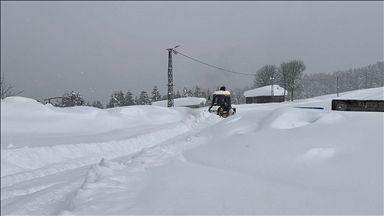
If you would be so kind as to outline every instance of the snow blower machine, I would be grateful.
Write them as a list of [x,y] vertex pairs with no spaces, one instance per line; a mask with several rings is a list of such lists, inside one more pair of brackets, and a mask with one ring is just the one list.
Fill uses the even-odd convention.
[[231,103],[230,91],[226,91],[225,85],[219,88],[221,89],[214,92],[212,98],[212,102],[208,110],[210,113],[214,113],[220,116],[225,118],[229,116],[234,115],[236,112],[236,108],[232,108]]

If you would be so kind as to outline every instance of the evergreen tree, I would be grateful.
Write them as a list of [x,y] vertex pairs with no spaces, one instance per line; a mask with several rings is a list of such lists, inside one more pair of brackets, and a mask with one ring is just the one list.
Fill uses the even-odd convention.
[[[60,103],[58,99],[55,100],[57,101],[52,103],[51,101],[51,104],[56,107],[60,107],[61,105],[61,100]],[[46,103],[48,103],[47,101]]]
[[182,97],[188,97],[188,88],[186,87],[183,88],[183,93]]
[[175,98],[181,98],[181,95],[178,89],[176,95],[175,93]]
[[91,106],[91,103],[88,101],[87,100],[86,106]]
[[106,106],[106,108],[110,108],[117,107],[118,105],[118,100],[116,96],[117,96],[117,92],[115,91],[111,96],[109,102]]
[[100,109],[104,109],[103,105],[102,104],[99,99],[97,101],[93,101],[92,106],[93,107],[99,108]]
[[121,106],[125,106],[125,99],[124,94],[120,89],[117,93],[118,106],[121,107]]
[[208,87],[207,92],[207,100],[213,99],[210,97],[212,97],[212,93]]
[[198,84],[197,83],[195,90],[195,92],[193,94],[194,97],[202,97],[201,89],[200,88]]
[[75,93],[73,90],[71,93],[65,93],[62,98],[61,102],[59,104],[60,107],[68,107],[79,106],[83,106],[85,105],[85,101],[84,100],[79,92]]
[[143,89],[139,97],[138,101],[138,105],[151,105],[151,101],[146,91],[144,90]]
[[192,90],[189,89],[187,93],[187,97],[193,97],[193,94]]
[[125,100],[123,92],[120,89],[119,91],[115,91],[111,96],[110,100],[106,107],[109,108],[124,106],[125,104]]
[[130,106],[135,105],[135,100],[134,102],[133,96],[130,90],[129,89],[126,93],[125,98],[125,106]]
[[157,90],[157,86],[154,86],[154,88],[151,94],[151,102],[161,101],[159,100],[161,100],[161,96],[158,89]]
[[202,97],[208,100],[208,96],[206,91],[202,91],[201,93],[201,97]]

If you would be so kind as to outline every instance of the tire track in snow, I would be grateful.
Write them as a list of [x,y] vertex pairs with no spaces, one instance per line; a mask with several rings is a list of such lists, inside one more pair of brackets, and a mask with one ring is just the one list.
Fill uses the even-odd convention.
[[[50,151],[54,153],[67,150],[69,152],[80,151],[84,154],[80,157],[74,158],[72,162],[50,164],[38,169],[27,172],[10,175],[2,177],[2,211],[7,214],[39,214],[57,214],[64,209],[69,209],[69,203],[84,181],[84,176],[91,165],[99,162],[103,158],[113,160],[142,151],[146,153],[145,149],[156,148],[155,146],[163,143],[173,144],[169,148],[182,139],[194,135],[199,131],[215,123],[220,120],[218,117],[204,112],[198,116],[189,118],[182,121],[159,126],[148,131],[144,131],[136,136],[125,140],[85,144],[74,144],[45,147],[44,151]],[[2,151],[14,150],[25,151],[37,151],[42,150],[42,146],[37,148],[19,149],[2,149]],[[167,154],[167,150],[164,146],[160,148]],[[15,205],[19,206],[17,211],[13,211]],[[168,153],[174,151],[170,149]],[[56,181],[60,178],[60,182]]]
[[[24,189],[25,190],[33,190],[24,194],[20,193],[15,196],[14,191],[2,191],[2,198],[3,200],[3,195],[14,195],[1,201],[2,214],[7,215],[57,215],[62,206],[66,206],[74,195],[74,190],[75,192],[84,180],[78,177],[82,176],[88,166],[76,170],[77,175],[57,174],[60,176],[55,176],[56,181],[53,181],[55,183],[47,183],[49,185],[33,186],[38,179],[30,180],[32,181],[23,182],[24,186],[28,185],[32,187]],[[56,180],[60,178],[60,183]],[[16,191],[22,192],[24,190],[18,190]],[[54,176],[48,176],[51,177],[51,181]]]
[[[79,188],[66,208],[63,208],[59,215],[68,215],[84,214],[77,211],[88,206],[88,200],[100,199],[103,200],[103,194],[116,194],[114,195],[122,194],[126,198],[130,196],[131,192],[134,193],[131,189],[126,187],[127,180],[131,183],[140,185],[142,179],[142,175],[148,167],[160,166],[174,159],[185,161],[182,152],[187,149],[192,148],[198,144],[203,143],[207,140],[207,136],[201,136],[199,132],[223,119],[213,115],[202,121],[197,119],[192,127],[188,132],[175,136],[149,148],[144,148],[140,151],[135,153],[111,160],[101,160],[100,163],[92,165],[85,176],[85,181]],[[100,194],[94,193],[101,190],[105,192]]]
[[[30,164],[40,160],[39,159],[41,152],[45,152],[46,155],[55,155],[52,159],[58,162],[55,164],[48,164],[44,167],[29,171],[1,177],[1,188],[6,187],[19,182],[54,174],[99,162],[103,158],[111,159],[139,151],[143,148],[151,147],[171,138],[187,132],[190,130],[187,124],[179,122],[178,122],[160,126],[156,128],[125,140],[102,142],[98,143],[76,144],[58,145],[50,147],[25,148],[15,149],[2,149],[2,156],[15,157],[24,157],[28,154],[29,158],[20,158],[20,160],[30,160]],[[71,163],[67,161],[71,159]]]

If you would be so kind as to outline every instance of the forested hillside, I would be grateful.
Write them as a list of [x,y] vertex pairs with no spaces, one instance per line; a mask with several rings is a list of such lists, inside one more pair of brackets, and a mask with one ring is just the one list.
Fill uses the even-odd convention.
[[304,74],[299,84],[300,86],[298,91],[296,94],[296,99],[309,98],[322,95],[337,93],[337,87],[339,92],[344,92],[354,90],[362,89],[379,87],[384,85],[384,61],[379,61],[375,64],[371,65],[361,68],[357,68],[351,69],[344,71],[338,71],[331,73]]

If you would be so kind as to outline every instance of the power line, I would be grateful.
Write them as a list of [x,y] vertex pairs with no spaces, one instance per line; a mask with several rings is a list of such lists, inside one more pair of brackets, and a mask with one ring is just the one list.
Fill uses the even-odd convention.
[[[242,75],[251,76],[255,76],[255,74],[253,74],[238,72],[229,70],[218,67],[215,66],[201,61],[191,57],[179,52],[179,51],[174,50],[175,55],[176,54],[179,54],[185,57],[195,61],[197,62],[219,70],[225,71],[231,73]],[[303,78],[299,80],[308,81],[325,81],[332,80],[335,78],[333,77],[328,77],[330,78],[315,79],[311,79]],[[340,76],[339,78],[341,78]]]
[[[312,82],[319,81],[332,81],[338,78],[339,79],[343,79],[347,77],[337,76],[339,75],[334,76],[336,75],[331,75],[331,76],[324,78],[319,79],[315,79],[301,78],[300,81],[302,80],[307,81],[314,81]],[[311,76],[311,74],[307,75],[306,73],[307,76]]]
[[254,76],[256,74],[251,74],[238,72],[224,69],[219,67],[214,66],[204,62],[198,60],[186,55],[181,53],[177,51],[176,52],[176,53],[181,55],[185,57],[200,63],[214,68],[217,69],[231,73],[242,75],[250,76]]

